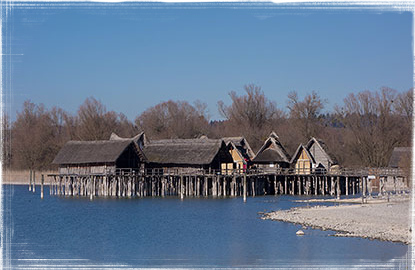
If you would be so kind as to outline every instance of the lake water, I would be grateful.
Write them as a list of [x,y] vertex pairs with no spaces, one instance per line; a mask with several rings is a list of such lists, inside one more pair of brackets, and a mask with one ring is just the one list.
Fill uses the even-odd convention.
[[49,196],[49,191],[46,186],[44,200],[40,199],[40,188],[36,189],[36,194],[29,192],[27,186],[3,185],[3,264],[5,269],[86,268],[93,269],[112,268],[128,269],[137,268],[254,268],[291,269],[326,268],[349,269],[353,267],[360,269],[405,269],[409,262],[408,246],[403,244],[355,238],[345,238],[329,236],[334,232],[308,229],[303,237],[294,234],[301,226],[286,223],[259,219],[259,212],[290,208],[303,205],[292,200],[301,198],[290,196],[274,196],[248,197],[247,203],[243,203],[242,198],[186,198],[182,201],[176,197],[133,199],[112,199],[96,198],[92,201],[86,198]]

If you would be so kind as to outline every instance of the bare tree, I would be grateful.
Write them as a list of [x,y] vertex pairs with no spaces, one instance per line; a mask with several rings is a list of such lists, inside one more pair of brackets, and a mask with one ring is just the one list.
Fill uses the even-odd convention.
[[397,96],[397,91],[385,87],[376,92],[364,91],[357,94],[350,94],[344,101],[344,106],[340,109],[339,113],[345,126],[345,142],[347,149],[350,149],[352,157],[361,165],[378,167],[387,165],[391,153],[394,147],[399,145],[403,141],[402,134],[400,117],[395,113],[393,104]]
[[230,127],[229,129],[233,130],[234,134],[244,135],[249,140],[252,147],[255,148],[261,144],[264,139],[270,132],[274,123],[283,117],[283,112],[277,108],[275,103],[270,101],[265,95],[261,89],[261,87],[253,84],[244,85],[245,95],[238,96],[235,91],[231,91],[229,95],[232,101],[232,105],[226,106],[222,100],[218,102],[219,111],[222,116],[226,118]]
[[287,108],[289,109],[290,119],[292,123],[302,135],[302,141],[305,141],[309,139],[313,136],[317,136],[319,130],[321,126],[320,115],[326,101],[322,99],[314,90],[311,94],[306,95],[303,101],[299,100],[298,94],[294,91],[289,93],[288,97]]
[[14,166],[24,169],[42,169],[48,167],[56,153],[55,136],[55,131],[51,115],[44,107],[43,104],[37,105],[26,100],[23,105],[23,111],[17,114],[17,120],[13,123],[12,138],[12,151]]
[[11,132],[10,119],[8,115],[9,114],[3,114],[2,125],[2,162],[4,167],[10,167],[12,155],[11,154]]
[[159,104],[144,111],[141,115],[136,118],[135,122],[139,129],[144,130],[149,137],[157,139],[164,138],[192,138],[197,137],[208,132],[208,123],[205,117],[206,113],[205,111],[206,105],[197,102],[196,108],[184,101],[179,101],[175,102],[170,100]]
[[408,123],[412,123],[413,111],[414,93],[414,89],[412,88],[407,91],[399,94],[398,93],[396,101],[394,104],[395,109],[399,114],[403,116]]
[[106,107],[99,101],[92,97],[86,99],[84,103],[80,107],[78,111],[78,116],[77,131],[76,135],[78,140],[103,140],[108,139],[111,133],[116,130],[118,122],[117,115],[115,112],[111,111],[107,112]]

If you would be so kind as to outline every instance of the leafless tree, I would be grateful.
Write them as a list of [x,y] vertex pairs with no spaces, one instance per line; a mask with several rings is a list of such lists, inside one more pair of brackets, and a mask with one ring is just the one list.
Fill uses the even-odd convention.
[[231,91],[229,95],[232,101],[232,105],[226,106],[222,100],[218,102],[219,111],[222,116],[226,118],[230,127],[236,134],[243,135],[249,140],[252,147],[256,149],[270,132],[274,123],[283,117],[283,112],[277,108],[276,104],[268,99],[265,95],[260,86],[252,84],[244,85],[245,95],[240,96],[239,97],[235,91]]
[[23,105],[23,110],[17,114],[17,120],[13,123],[12,138],[12,152],[14,165],[18,168],[27,169],[42,169],[49,166],[54,156],[56,148],[55,133],[54,125],[50,114],[42,104],[36,105],[26,100]]
[[11,163],[11,132],[10,119],[8,115],[9,114],[3,114],[2,125],[2,162],[4,167],[10,167]]
[[78,140],[103,140],[108,139],[111,133],[116,130],[118,122],[117,115],[115,112],[111,111],[107,112],[106,107],[99,101],[92,97],[86,99],[84,103],[80,107],[78,111],[77,120],[77,131],[76,135]]
[[207,133],[208,131],[208,123],[205,117],[206,113],[205,112],[206,105],[199,103],[197,104],[196,108],[185,101],[169,101],[160,103],[155,106],[148,109],[136,118],[135,122],[138,127],[145,132],[149,138],[159,139],[164,138],[194,138]]
[[359,92],[358,94],[350,94],[344,101],[344,105],[339,112],[342,118],[342,121],[345,126],[345,145],[355,160],[361,165],[378,167],[387,165],[391,153],[394,147],[399,145],[403,141],[400,117],[395,113],[393,104],[397,97],[397,92],[392,89],[384,87],[379,91],[374,92],[368,91]]
[[317,93],[313,91],[312,93],[305,96],[303,100],[299,100],[298,94],[294,91],[289,93],[288,97],[287,106],[289,110],[290,118],[290,122],[295,126],[298,131],[302,136],[302,141],[305,141],[309,139],[313,136],[317,136],[319,131],[321,127],[320,115],[326,101],[321,98]]

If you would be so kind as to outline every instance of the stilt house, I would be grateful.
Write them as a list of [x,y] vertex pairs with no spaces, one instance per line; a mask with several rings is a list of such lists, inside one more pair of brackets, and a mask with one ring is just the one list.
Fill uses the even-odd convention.
[[222,170],[232,170],[237,169],[235,170],[241,171],[247,169],[255,155],[247,141],[244,137],[226,137],[222,138],[227,146],[233,159],[233,164],[226,164],[227,166],[226,168],[222,167]]
[[322,140],[312,137],[307,144],[306,147],[313,157],[315,161],[315,170],[319,170],[319,171],[323,170],[328,171],[332,170],[334,167],[338,167],[338,163],[336,158],[330,153],[328,148],[327,146]]
[[304,145],[300,144],[293,156],[290,163],[292,164],[295,170],[293,171],[297,174],[310,174],[315,166],[316,163],[312,155]]
[[290,157],[283,146],[279,140],[279,138],[275,132],[271,132],[268,138],[264,143],[252,161],[253,165],[257,167],[257,168],[261,168],[265,170],[273,170],[281,168],[288,168],[290,164]]
[[298,147],[291,160],[292,167],[295,169],[296,173],[301,174],[321,173],[328,172],[336,168],[338,163],[336,159],[330,154],[326,145],[323,141],[312,137],[305,146],[301,145]]
[[114,173],[118,170],[125,169],[131,169],[138,170],[144,157],[134,141],[130,140],[105,140],[103,141],[70,141],[66,143],[56,156],[52,163],[59,165],[59,174],[79,174],[83,175],[88,174],[93,174]]
[[222,140],[215,140],[204,138],[198,139],[170,139],[149,141],[147,145],[144,146],[143,150],[147,160],[146,169],[159,169],[164,173],[168,173],[168,171],[177,171],[183,173],[188,173],[204,171],[207,172],[220,172],[223,163],[233,163],[233,160],[224,141]]

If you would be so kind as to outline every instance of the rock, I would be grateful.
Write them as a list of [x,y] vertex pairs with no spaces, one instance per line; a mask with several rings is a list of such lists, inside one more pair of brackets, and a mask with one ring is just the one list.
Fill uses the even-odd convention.
[[299,229],[296,233],[296,235],[304,235],[304,231],[300,230]]

